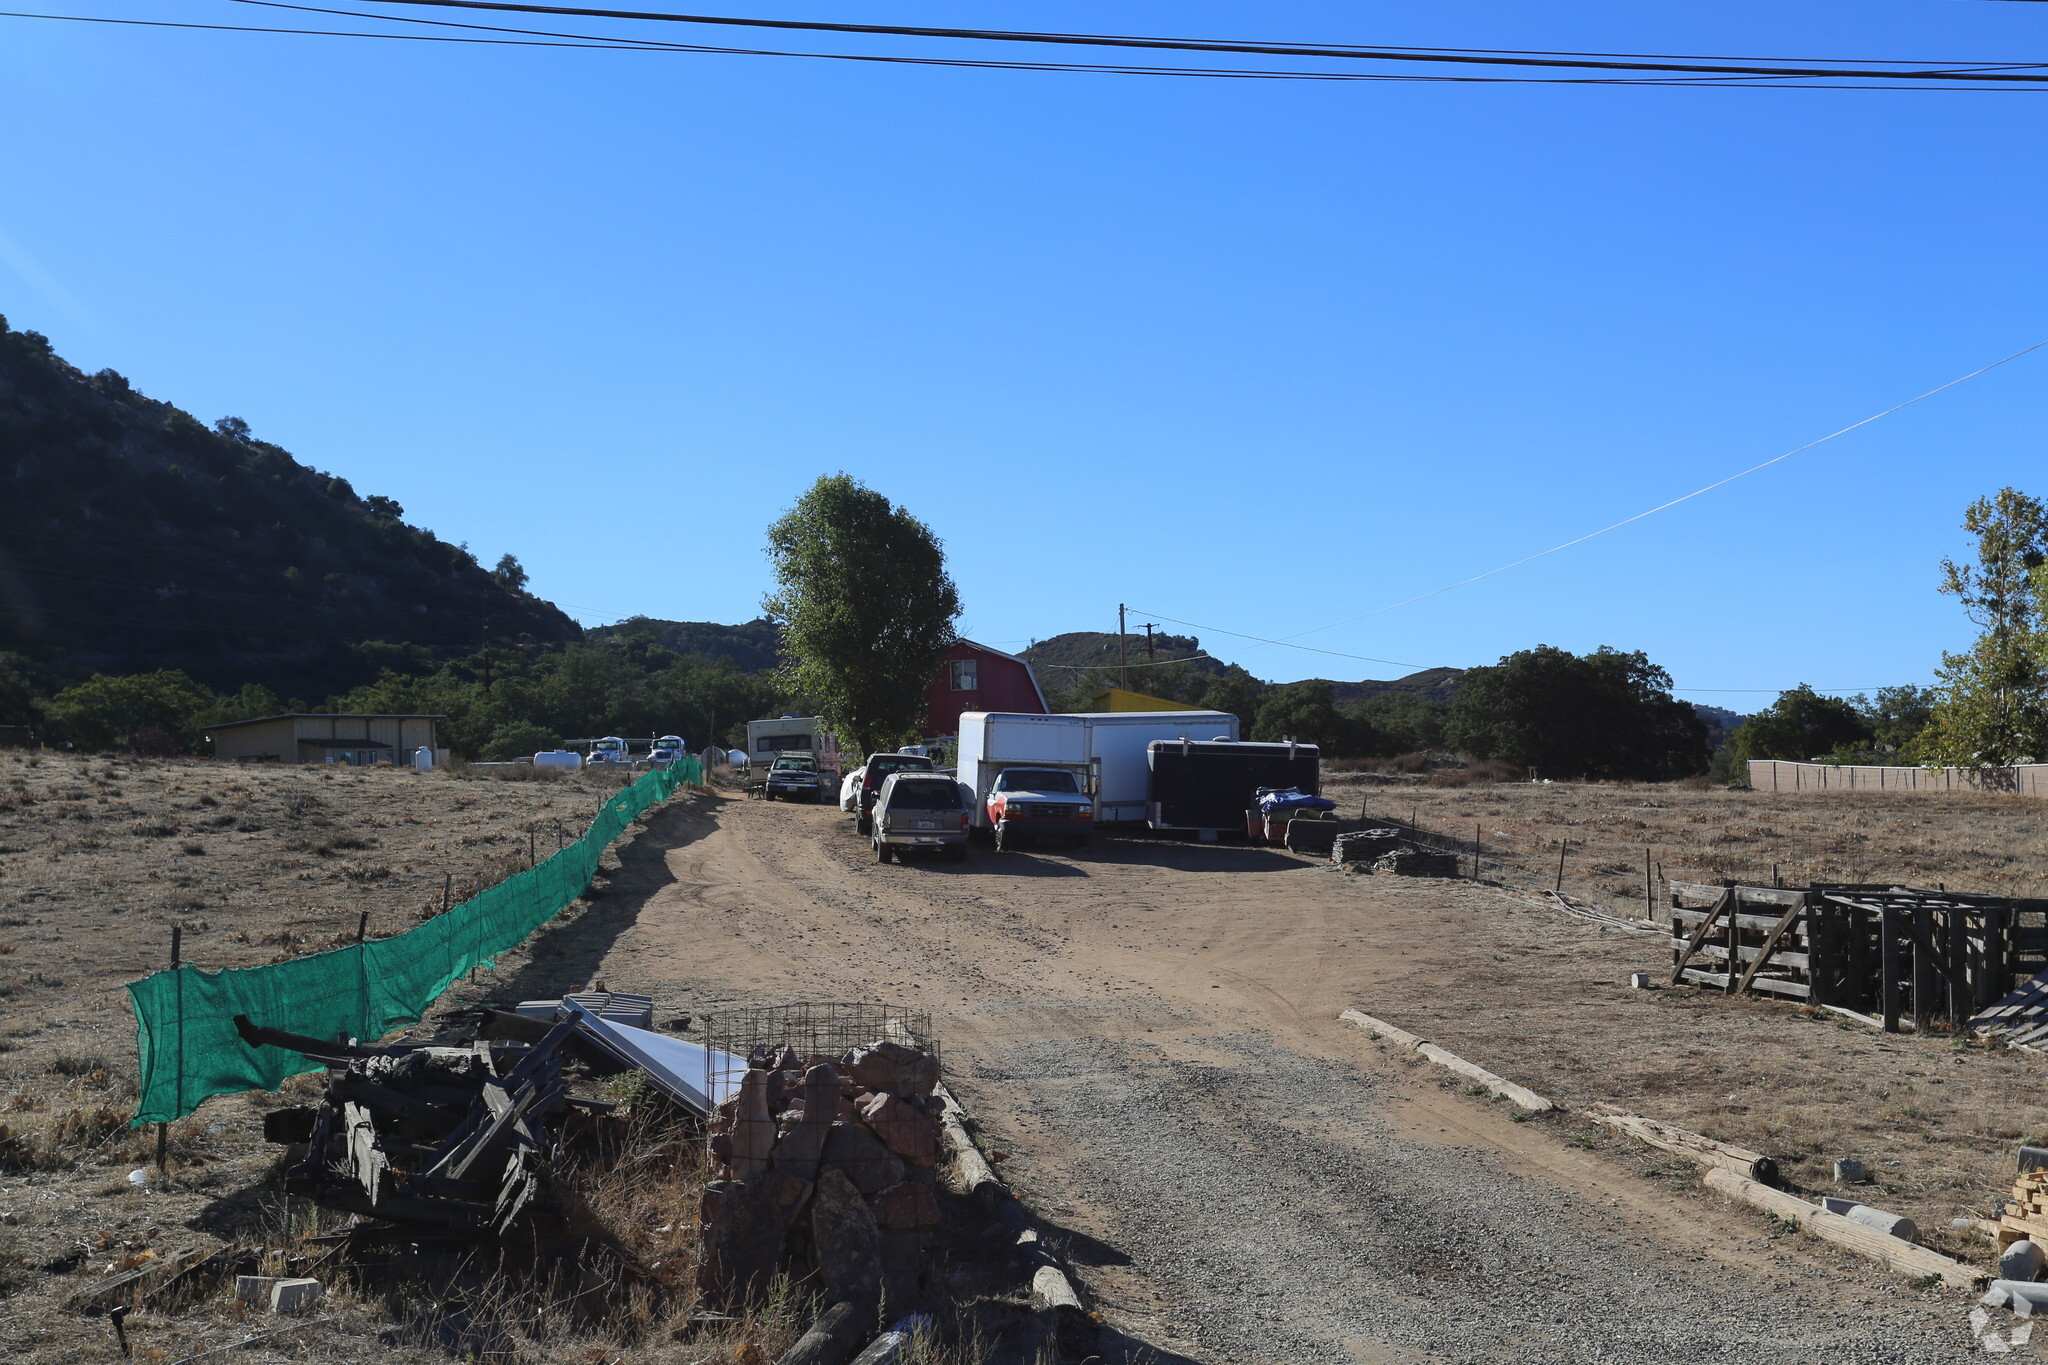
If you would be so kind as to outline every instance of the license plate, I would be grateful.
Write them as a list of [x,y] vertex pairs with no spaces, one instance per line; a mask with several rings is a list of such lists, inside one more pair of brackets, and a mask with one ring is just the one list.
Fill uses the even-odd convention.
[[920,820],[913,823],[913,828],[921,830],[934,830],[938,828],[937,822]]

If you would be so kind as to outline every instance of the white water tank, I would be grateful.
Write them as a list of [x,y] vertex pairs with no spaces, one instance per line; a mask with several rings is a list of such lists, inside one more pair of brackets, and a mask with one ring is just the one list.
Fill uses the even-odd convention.
[[566,750],[535,752],[532,761],[535,768],[552,768],[579,769],[583,764],[582,756],[574,751]]
[[422,746],[416,749],[412,757],[412,763],[416,770],[422,772],[431,771],[435,765],[433,749]]

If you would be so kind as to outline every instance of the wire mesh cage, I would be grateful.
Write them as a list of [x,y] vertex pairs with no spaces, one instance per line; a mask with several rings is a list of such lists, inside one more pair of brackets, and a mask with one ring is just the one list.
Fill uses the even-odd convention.
[[803,1002],[776,1005],[724,1007],[704,1018],[707,1076],[706,1092],[714,1101],[737,1092],[740,1080],[751,1066],[771,1070],[786,1051],[801,1061],[818,1055],[838,1059],[856,1047],[884,1040],[914,1047],[939,1058],[940,1048],[927,1011],[874,1002]]

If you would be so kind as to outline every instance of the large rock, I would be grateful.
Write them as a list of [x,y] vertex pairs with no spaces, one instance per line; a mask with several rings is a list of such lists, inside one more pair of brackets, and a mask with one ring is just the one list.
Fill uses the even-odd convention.
[[839,1107],[841,1079],[837,1067],[823,1063],[805,1072],[802,1114],[796,1123],[776,1142],[771,1160],[776,1169],[787,1171],[807,1181],[815,1178],[824,1145]]
[[705,1257],[701,1272],[702,1287],[725,1303],[745,1303],[760,1297],[782,1264],[790,1228],[811,1195],[812,1183],[781,1169],[769,1168],[745,1182],[708,1181],[704,1195]]
[[851,1055],[848,1071],[855,1082],[873,1091],[906,1097],[930,1095],[939,1079],[939,1065],[936,1057],[919,1049],[887,1041],[878,1041],[855,1049]]
[[891,1151],[914,1165],[931,1166],[936,1164],[939,1148],[938,1124],[917,1107],[898,1096],[885,1094],[871,1097],[861,1105],[861,1119]]
[[729,1163],[735,1177],[745,1180],[765,1169],[776,1140],[776,1126],[768,1106],[769,1072],[751,1068],[742,1079],[731,1130]]
[[904,1179],[907,1166],[873,1132],[861,1124],[840,1122],[832,1125],[823,1150],[822,1163],[826,1168],[843,1172],[863,1196],[872,1195]]
[[880,1234],[883,1291],[882,1321],[891,1321],[915,1308],[921,1296],[927,1234],[920,1230],[884,1230]]
[[826,1169],[817,1181],[811,1207],[812,1229],[818,1267],[828,1301],[874,1304],[881,1298],[882,1274],[878,1225],[872,1209],[851,1180],[839,1170]]
[[905,1181],[881,1191],[870,1200],[876,1222],[881,1228],[896,1231],[908,1231],[935,1227],[941,1219],[934,1185],[917,1182]]

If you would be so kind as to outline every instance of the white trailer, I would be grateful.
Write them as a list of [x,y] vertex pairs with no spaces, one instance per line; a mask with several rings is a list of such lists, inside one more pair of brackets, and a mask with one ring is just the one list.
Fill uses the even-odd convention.
[[1146,748],[1154,739],[1237,739],[1239,718],[1221,711],[1191,710],[1163,712],[1114,712],[1043,715],[995,712],[966,712],[960,718],[957,777],[975,791],[975,826],[987,828],[987,796],[1002,769],[1017,766],[1063,768],[1079,773],[1095,801],[1097,822],[1145,821],[1151,790]]

